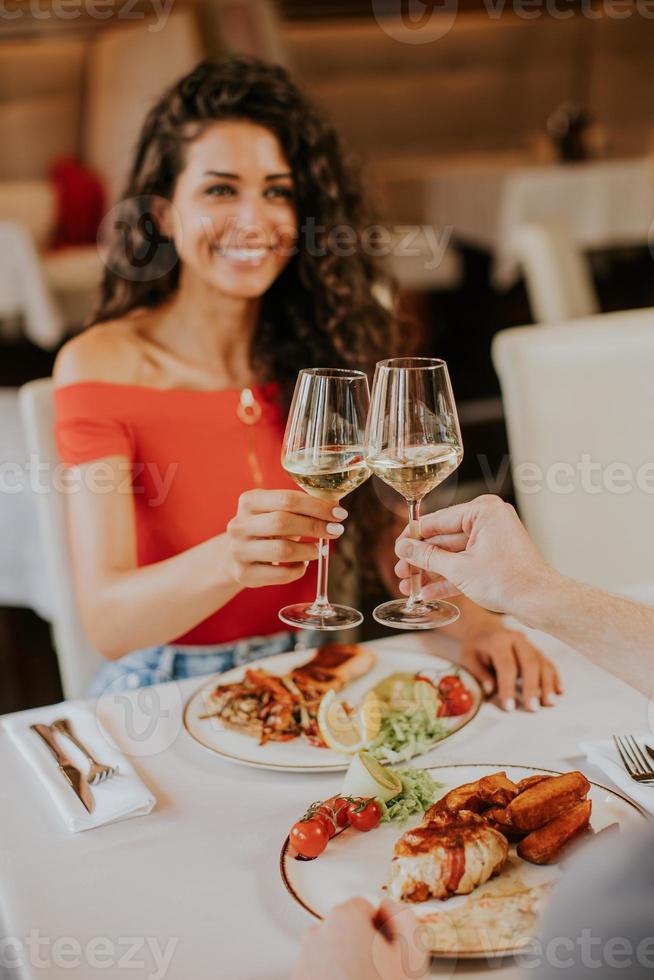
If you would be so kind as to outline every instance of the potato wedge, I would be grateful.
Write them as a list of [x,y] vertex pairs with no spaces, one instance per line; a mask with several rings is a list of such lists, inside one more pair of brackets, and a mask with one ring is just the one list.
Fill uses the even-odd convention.
[[529,832],[543,826],[581,801],[590,791],[590,783],[578,770],[541,781],[514,798],[506,808],[511,824],[519,830]]
[[518,794],[518,787],[507,777],[505,772],[499,772],[479,779],[479,796],[489,805],[500,807],[506,807]]
[[551,776],[543,774],[539,774],[527,777],[526,777],[518,782],[517,786],[519,794],[536,785],[539,783],[552,778]]
[[435,803],[425,812],[424,822],[427,822],[437,814],[445,812],[457,813],[464,809],[478,814],[488,804],[479,793],[479,780],[456,787]]
[[529,862],[542,865],[551,863],[566,845],[578,834],[588,826],[592,808],[591,800],[582,800],[543,826],[526,836],[517,846],[518,855]]
[[520,840],[525,836],[524,832],[519,831],[511,825],[506,809],[502,807],[493,807],[483,811],[482,816],[491,826],[498,830],[511,842],[515,842]]

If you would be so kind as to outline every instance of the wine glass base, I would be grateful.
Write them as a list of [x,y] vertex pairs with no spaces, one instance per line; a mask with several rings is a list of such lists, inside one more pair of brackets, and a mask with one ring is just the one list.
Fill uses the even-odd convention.
[[404,630],[427,630],[446,626],[456,621],[460,617],[460,612],[457,606],[451,603],[440,601],[423,601],[409,609],[407,600],[394,600],[382,604],[376,607],[373,612],[374,619],[381,624],[388,627]]
[[311,630],[335,631],[351,628],[360,624],[363,620],[362,614],[353,608],[342,605],[330,605],[324,609],[316,607],[314,603],[301,603],[287,606],[281,609],[278,614],[281,621],[288,625]]

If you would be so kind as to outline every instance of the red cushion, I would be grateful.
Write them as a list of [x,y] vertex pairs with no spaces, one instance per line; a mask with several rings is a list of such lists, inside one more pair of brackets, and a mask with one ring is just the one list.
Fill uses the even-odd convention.
[[105,198],[104,188],[100,178],[84,165],[72,158],[60,158],[50,167],[49,176],[54,184],[57,197],[57,220],[51,244],[53,248],[94,243],[103,214]]

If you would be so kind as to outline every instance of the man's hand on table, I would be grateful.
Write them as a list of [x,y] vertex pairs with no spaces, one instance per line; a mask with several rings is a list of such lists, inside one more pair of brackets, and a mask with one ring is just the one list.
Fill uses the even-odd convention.
[[354,898],[334,908],[319,925],[307,930],[303,937],[299,958],[290,980],[398,980],[418,980],[428,974],[429,956],[421,949],[418,921],[411,910],[386,899],[377,910],[363,898]]
[[[555,575],[536,550],[513,508],[497,497],[483,496],[474,501],[442,510],[421,519],[421,541],[409,539],[407,528],[396,542],[396,553],[400,559],[395,568],[402,594],[409,595],[411,567],[415,566],[427,572],[422,589],[426,599],[437,599],[462,593],[484,608],[520,617],[523,604],[534,591],[547,589]],[[489,694],[497,684],[500,703],[507,710],[512,710],[516,701],[516,682],[520,677],[523,705],[529,710],[536,710],[540,704],[552,705],[552,694],[562,692],[560,678],[553,664],[530,643],[522,633],[505,629],[498,629],[462,643],[461,663],[480,679]]]

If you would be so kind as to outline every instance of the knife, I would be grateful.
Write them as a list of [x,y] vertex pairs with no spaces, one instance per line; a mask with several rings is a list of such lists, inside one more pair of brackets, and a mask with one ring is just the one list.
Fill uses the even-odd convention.
[[41,724],[34,724],[29,727],[44,741],[57,761],[59,769],[88,812],[93,812],[94,806],[94,799],[79,769],[71,763],[67,756],[61,751],[53,734],[48,726]]

